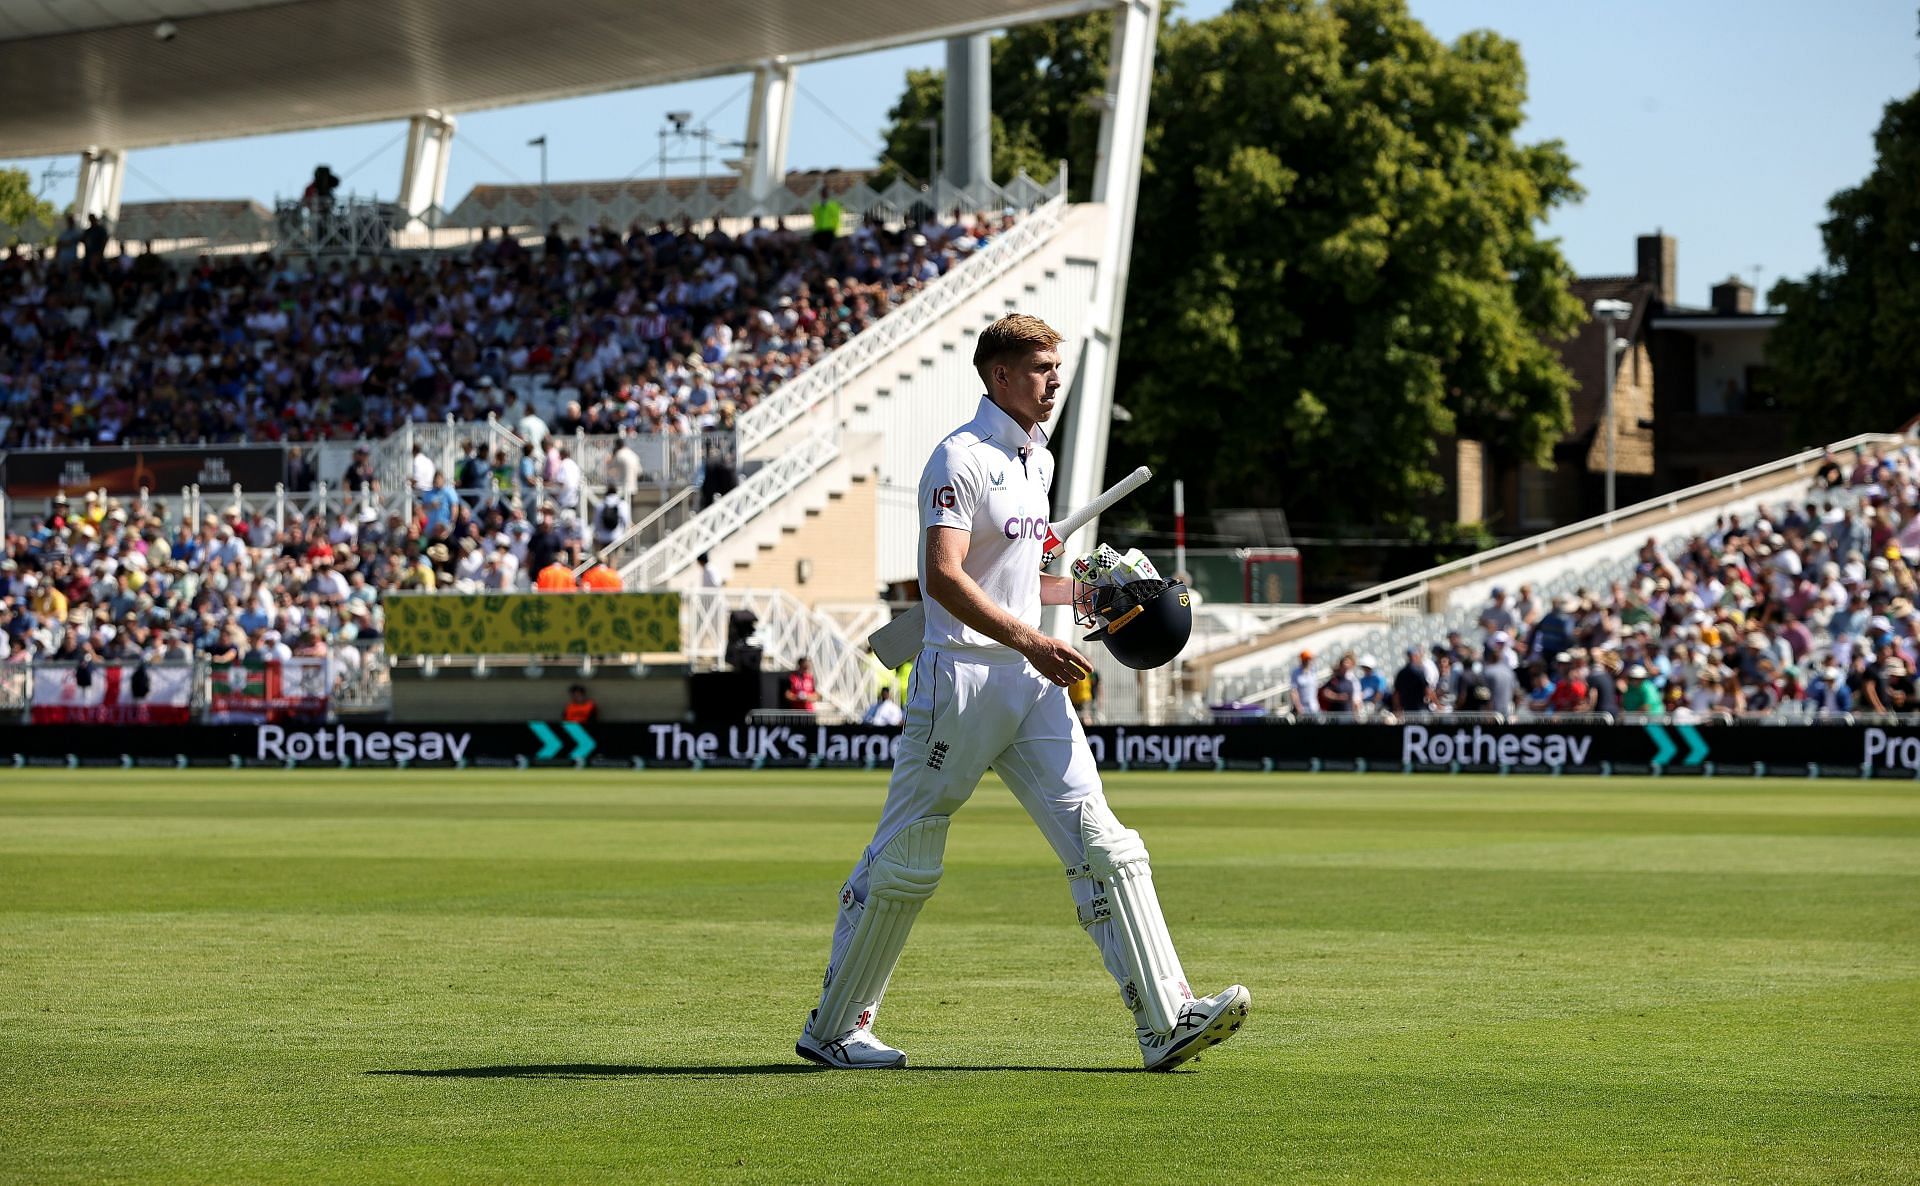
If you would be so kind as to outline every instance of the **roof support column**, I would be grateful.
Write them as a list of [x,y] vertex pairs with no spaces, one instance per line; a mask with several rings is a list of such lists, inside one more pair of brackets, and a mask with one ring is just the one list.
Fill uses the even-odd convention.
[[946,94],[943,112],[942,174],[949,185],[968,190],[991,180],[991,120],[990,39],[987,33],[947,40]]
[[793,66],[780,56],[761,63],[755,69],[747,132],[748,156],[747,180],[749,191],[756,203],[761,203],[784,182],[794,99]]
[[[1059,458],[1054,499],[1056,507],[1078,507],[1088,503],[1103,490],[1119,347],[1160,8],[1159,0],[1126,0],[1115,9],[1108,75],[1110,90],[1105,98],[1091,199],[1107,207],[1088,329],[1081,348],[1064,430],[1055,436]],[[1070,557],[1090,550],[1099,536],[1097,518],[1065,543]]]
[[75,207],[77,219],[83,223],[88,215],[98,215],[107,225],[117,222],[120,212],[125,160],[125,150],[93,146],[80,153],[77,173]]
[[409,227],[418,222],[429,226],[436,225],[445,211],[445,192],[448,163],[457,121],[450,115],[431,109],[410,118],[406,153],[401,181],[399,204],[405,212]]

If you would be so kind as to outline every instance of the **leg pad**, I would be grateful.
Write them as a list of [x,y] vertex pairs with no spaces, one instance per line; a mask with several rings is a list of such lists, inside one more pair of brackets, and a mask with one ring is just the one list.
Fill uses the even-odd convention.
[[[1159,1034],[1172,1034],[1182,1005],[1194,999],[1169,935],[1152,880],[1147,851],[1137,832],[1121,826],[1110,810],[1088,811],[1081,820],[1086,859],[1084,875],[1094,882],[1094,897],[1081,907],[1082,924],[1090,928],[1103,925],[1116,928],[1134,991],[1126,994],[1145,1025]],[[1069,868],[1070,879],[1079,871]]]
[[830,1041],[870,1023],[920,909],[938,886],[943,873],[942,857],[950,818],[942,816],[920,820],[902,829],[877,855],[869,868],[867,897],[841,965],[830,970],[811,1032],[820,1041]]

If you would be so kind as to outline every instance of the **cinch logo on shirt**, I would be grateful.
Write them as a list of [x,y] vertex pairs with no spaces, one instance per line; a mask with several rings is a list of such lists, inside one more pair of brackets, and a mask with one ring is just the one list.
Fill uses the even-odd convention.
[[1044,540],[1050,532],[1050,525],[1045,517],[1009,517],[1003,525],[1003,533],[1008,540],[1030,539],[1035,540]]

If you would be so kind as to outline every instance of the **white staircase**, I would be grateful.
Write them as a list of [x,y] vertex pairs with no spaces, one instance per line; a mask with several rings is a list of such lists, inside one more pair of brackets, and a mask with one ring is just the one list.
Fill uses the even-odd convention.
[[[1041,206],[963,264],[739,418],[737,429],[744,478],[735,491],[620,566],[629,588],[691,587],[696,556],[710,552],[717,564],[777,538],[796,502],[847,486],[855,464],[880,477],[875,537],[881,582],[912,577],[915,567],[913,494],[920,469],[936,440],[971,416],[980,391],[970,369],[971,339],[983,325],[1010,310],[1033,311],[1075,340],[1086,323],[1105,209],[1097,205],[1070,206],[1058,197]],[[854,442],[863,443],[856,458],[847,456]]]

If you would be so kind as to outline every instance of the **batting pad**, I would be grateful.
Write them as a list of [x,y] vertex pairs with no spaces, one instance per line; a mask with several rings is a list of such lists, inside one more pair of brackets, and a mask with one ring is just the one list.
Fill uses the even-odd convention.
[[878,854],[870,867],[867,899],[841,966],[833,970],[825,987],[813,1027],[813,1035],[824,1042],[835,1039],[863,1024],[861,1016],[876,1008],[919,912],[937,887],[943,872],[942,857],[950,819],[941,815],[917,821],[901,830]]
[[1152,880],[1147,850],[1136,831],[1122,827],[1109,810],[1089,810],[1082,815],[1082,831],[1088,871],[1095,883],[1097,897],[1082,917],[1090,926],[1100,924],[1100,906],[1106,907],[1105,925],[1116,928],[1121,951],[1135,985],[1148,1026],[1164,1036],[1173,1032],[1182,1004],[1193,999],[1183,969],[1171,941]]

